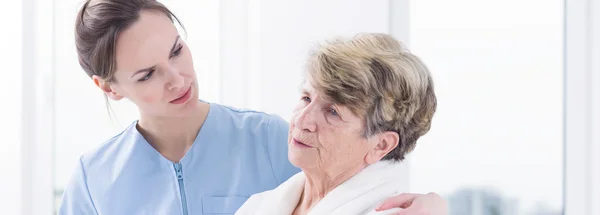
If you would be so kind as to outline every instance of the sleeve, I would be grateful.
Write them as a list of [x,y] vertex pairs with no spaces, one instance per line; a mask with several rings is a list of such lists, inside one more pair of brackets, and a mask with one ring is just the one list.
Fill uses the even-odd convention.
[[278,184],[280,184],[284,182],[297,173],[301,171],[300,169],[296,167],[291,164],[288,158],[288,137],[289,127],[288,122],[284,120],[278,116],[273,116],[269,122],[267,134],[269,138],[268,146],[269,155],[274,176]]
[[58,215],[98,215],[90,195],[87,185],[86,175],[85,171],[81,157],[80,158],[79,163],[69,183],[64,190],[61,202],[61,205],[58,211]]

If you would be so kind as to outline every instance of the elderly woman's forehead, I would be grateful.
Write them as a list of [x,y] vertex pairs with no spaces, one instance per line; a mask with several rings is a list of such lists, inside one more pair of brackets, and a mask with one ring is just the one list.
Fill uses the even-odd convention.
[[301,87],[301,91],[304,93],[308,93],[310,94],[317,95],[322,98],[326,98],[329,99],[329,97],[325,93],[320,90],[315,86],[314,82],[307,80],[306,82],[305,80]]
[[306,79],[304,79],[300,87],[300,90],[305,93],[312,93],[316,92],[315,86],[314,85],[312,81],[308,78]]

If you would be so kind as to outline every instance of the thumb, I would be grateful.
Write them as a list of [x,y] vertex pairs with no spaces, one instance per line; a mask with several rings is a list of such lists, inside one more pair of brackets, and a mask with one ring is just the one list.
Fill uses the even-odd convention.
[[375,209],[377,211],[387,210],[393,208],[405,208],[410,207],[410,206],[415,198],[419,196],[420,194],[403,193],[397,196],[390,198],[386,199],[380,206]]

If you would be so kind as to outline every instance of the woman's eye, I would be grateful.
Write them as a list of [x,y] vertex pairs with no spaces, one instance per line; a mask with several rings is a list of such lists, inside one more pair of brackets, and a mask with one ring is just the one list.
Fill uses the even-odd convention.
[[302,100],[306,102],[310,102],[311,100],[308,96],[304,96],[303,95]]
[[149,79],[150,79],[153,74],[155,70],[152,70],[150,71],[142,78],[137,81],[141,82],[145,81]]
[[183,46],[181,44],[171,55],[171,57],[179,56],[182,50]]
[[331,108],[330,109],[329,111],[331,115],[332,114],[334,116],[338,116],[339,115],[337,111],[335,109]]

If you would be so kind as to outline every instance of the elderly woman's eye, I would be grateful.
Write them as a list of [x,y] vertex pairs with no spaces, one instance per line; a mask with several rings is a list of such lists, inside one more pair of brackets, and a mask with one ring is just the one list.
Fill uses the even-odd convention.
[[300,99],[306,102],[310,102],[311,100],[308,96],[304,96]]
[[332,114],[334,116],[338,116],[339,115],[337,111],[335,109],[331,108],[329,111],[331,115]]

